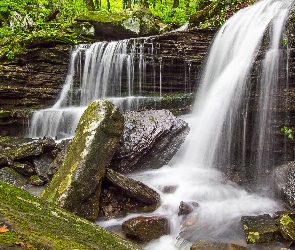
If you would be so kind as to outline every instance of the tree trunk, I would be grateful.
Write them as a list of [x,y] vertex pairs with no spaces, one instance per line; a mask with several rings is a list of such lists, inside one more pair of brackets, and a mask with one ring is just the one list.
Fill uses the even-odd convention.
[[148,1],[147,0],[143,0],[142,3],[142,7],[145,8],[149,8]]
[[95,11],[95,8],[93,0],[84,0],[85,3],[88,10],[91,11]]
[[185,0],[185,5],[187,10],[188,9],[190,4],[190,0]]
[[110,0],[107,0],[107,7],[109,12],[111,12],[111,9],[110,11],[111,7],[110,4]]
[[174,0],[173,3],[173,8],[177,8],[179,5],[179,0]]

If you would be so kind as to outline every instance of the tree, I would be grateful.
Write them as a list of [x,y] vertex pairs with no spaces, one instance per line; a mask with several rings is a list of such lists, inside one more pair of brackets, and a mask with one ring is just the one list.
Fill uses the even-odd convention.
[[179,0],[174,0],[173,3],[173,8],[177,8],[179,5]]
[[84,0],[85,3],[88,10],[91,11],[95,11],[95,6],[93,0]]

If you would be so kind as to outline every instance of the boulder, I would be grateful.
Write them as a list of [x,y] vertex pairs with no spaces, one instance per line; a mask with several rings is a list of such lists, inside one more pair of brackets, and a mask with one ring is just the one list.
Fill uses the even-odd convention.
[[54,176],[49,186],[42,192],[41,197],[46,200],[54,203],[84,218],[91,220],[97,219],[99,212],[99,201],[101,185],[102,180],[105,176],[106,168],[109,164],[112,158],[118,143],[124,127],[124,120],[118,109],[113,104],[106,100],[97,100],[90,104],[81,117],[75,132],[75,136],[72,142],[67,155],[62,165],[59,170]]
[[243,226],[247,243],[250,244],[275,243],[278,239],[278,228],[276,225],[276,220],[272,218],[269,214],[263,214],[265,215],[251,216],[243,216],[241,219]]
[[26,183],[26,178],[17,172],[13,169],[8,167],[3,167],[5,168],[0,168],[0,181],[8,183],[15,186],[16,187],[21,188],[25,188],[27,184]]
[[124,114],[125,122],[124,132],[111,163],[110,168],[120,173],[125,173],[143,169],[159,168],[170,161],[185,139],[189,131],[188,124],[182,120],[176,117],[169,110],[146,110],[142,111],[135,111]]
[[295,224],[294,220],[295,218],[295,214],[288,213],[284,213],[286,214],[281,215],[277,221],[278,226],[280,234],[282,235],[285,240],[285,241],[290,242],[290,244],[294,243],[295,241]]
[[48,182],[52,179],[49,176],[49,169],[50,165],[53,161],[53,158],[51,154],[43,154],[33,158],[33,163],[35,170],[36,173],[43,181]]
[[153,216],[149,217],[145,216],[141,216],[139,217],[133,218],[126,221],[122,224],[123,231],[126,233],[126,237],[128,237],[136,240],[139,242],[148,242],[152,240],[156,239],[164,235],[170,234],[169,233],[169,224],[167,218],[158,216]]
[[193,210],[199,206],[199,204],[198,203],[193,201],[191,202],[187,202],[181,201],[179,206],[179,210],[178,215],[185,215],[190,214]]
[[160,29],[154,17],[148,9],[138,9],[131,12],[117,13],[106,13],[95,11],[90,11],[79,16],[75,19],[79,23],[89,23],[93,25],[94,29],[94,36],[99,37],[110,39],[123,39],[154,35],[158,34]]
[[204,240],[200,240],[196,242],[191,246],[190,250],[228,250],[248,250],[249,248],[242,246],[234,244],[218,242]]
[[277,192],[278,197],[282,199],[286,204],[287,206],[291,207],[295,207],[295,162],[293,161],[292,161],[278,167],[274,170],[275,188]]
[[27,176],[31,176],[35,174],[36,173],[34,167],[28,162],[13,162],[13,165],[11,166],[14,170],[23,175]]
[[19,247],[14,249],[76,249],[91,250],[97,249],[110,250],[118,249],[123,250],[129,250],[142,249],[141,247],[108,231],[93,223],[77,216],[53,204],[34,196],[23,190],[14,187],[6,183],[0,182],[0,205],[1,209],[0,220],[0,228],[4,225],[10,230],[1,234],[0,241],[0,249],[12,249],[18,243],[23,243],[23,247]]
[[44,138],[37,140],[25,140],[24,143],[20,143],[12,141],[13,142],[8,142],[3,146],[4,148],[0,153],[1,155],[5,155],[7,157],[11,160],[16,161],[14,160],[19,160],[35,156],[37,156],[43,153],[49,152],[55,148],[55,141],[51,138],[44,137]]
[[108,169],[105,178],[129,196],[139,201],[150,205],[159,203],[160,199],[160,195],[158,193],[141,182],[135,180],[118,173],[110,169]]

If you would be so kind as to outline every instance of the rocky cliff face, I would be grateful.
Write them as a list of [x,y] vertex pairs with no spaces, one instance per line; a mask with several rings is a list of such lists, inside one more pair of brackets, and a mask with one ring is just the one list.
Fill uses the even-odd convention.
[[[25,53],[21,54],[14,60],[10,62],[3,62],[0,66],[0,136],[16,135],[23,136],[28,122],[28,118],[31,110],[49,107],[54,104],[61,90],[67,74],[67,70],[69,55],[71,48],[67,45],[60,45],[45,44],[28,48]],[[156,49],[156,60],[161,62],[162,72],[162,93],[189,92],[195,90],[201,64],[214,34],[215,30],[188,30],[190,31],[173,32],[158,36],[153,37],[153,45]],[[152,76],[150,73],[153,69],[152,65],[147,62],[147,79]],[[159,82],[159,76],[154,80]]]

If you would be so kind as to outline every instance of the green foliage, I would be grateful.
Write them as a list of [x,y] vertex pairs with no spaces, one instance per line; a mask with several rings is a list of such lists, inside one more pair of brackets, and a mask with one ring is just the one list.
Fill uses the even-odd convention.
[[286,135],[290,140],[294,140],[293,134],[293,130],[289,128],[286,126],[283,127],[279,130]]
[[[83,41],[79,34],[73,32],[69,32],[69,28],[73,25],[75,17],[91,15],[87,8],[86,0],[0,0],[0,58],[4,56],[11,59],[17,54],[23,51],[26,45],[31,42],[40,41],[56,41],[71,44],[76,44]],[[157,0],[148,0],[148,6],[153,15],[157,17],[164,23],[169,24],[181,25],[189,21],[190,16],[194,14],[197,10],[204,9],[212,4],[218,4],[218,11],[210,16],[206,17],[205,20],[198,24],[201,28],[207,27],[219,26],[234,12],[238,9],[253,3],[254,0],[232,0],[228,1],[206,0],[179,0],[179,4],[177,8],[173,8],[174,0],[167,0],[163,1]],[[93,4],[94,8],[107,17],[111,18],[111,14],[127,15],[128,10],[123,10],[123,0],[118,1],[112,0],[93,0]],[[142,6],[144,1],[141,0],[131,1],[131,10]],[[58,14],[53,18],[48,20],[51,14],[58,9]]]

